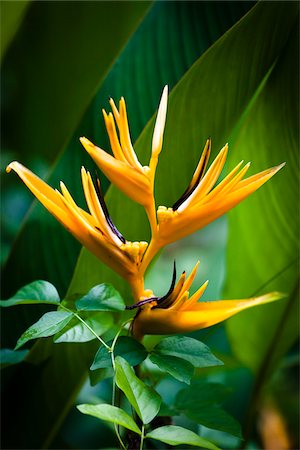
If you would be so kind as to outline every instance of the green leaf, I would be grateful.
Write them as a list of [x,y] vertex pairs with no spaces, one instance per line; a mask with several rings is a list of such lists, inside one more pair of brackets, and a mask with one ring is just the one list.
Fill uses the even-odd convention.
[[27,10],[30,5],[30,1],[25,0],[21,1],[3,1],[1,5],[1,37],[0,44],[1,48],[0,52],[1,58],[2,61],[6,51],[17,32]]
[[94,287],[83,297],[76,301],[76,306],[77,310],[98,311],[121,311],[125,309],[125,305],[123,300],[119,293],[109,284],[104,284],[104,283]]
[[219,450],[214,444],[199,436],[195,433],[189,430],[179,426],[170,425],[157,428],[146,435],[146,438],[150,438],[155,439],[170,445],[178,445],[182,444],[191,445],[213,450]]
[[[232,348],[238,359],[255,373],[261,386],[273,371],[280,358],[296,340],[299,333],[298,313],[298,265],[299,215],[295,214],[299,206],[298,189],[299,185],[297,163],[299,159],[299,102],[295,101],[295,93],[299,88],[299,66],[295,67],[295,62],[299,56],[297,24],[292,32],[261,92],[256,97],[235,138],[236,145],[246,158],[266,167],[286,161],[286,166],[252,198],[241,205],[239,211],[232,211],[229,217],[228,263],[225,295],[229,298],[251,297],[267,292],[279,290],[286,293],[290,298],[275,303],[250,310],[231,319],[226,325]],[[242,264],[236,264],[237,255],[243,255]]]
[[16,294],[8,300],[0,300],[0,306],[4,307],[8,307],[23,304],[56,304],[60,303],[60,299],[57,291],[55,287],[50,283],[46,281],[39,280],[29,284],[18,290]]
[[156,365],[163,371],[168,373],[178,380],[189,384],[194,372],[194,368],[192,364],[185,360],[175,356],[163,355],[152,353],[149,357],[152,363]]
[[[125,336],[118,337],[118,339],[114,349],[114,356],[120,356],[126,360],[131,366],[135,366],[141,363],[147,356],[147,352],[144,346],[133,338]],[[101,346],[96,354],[92,365],[90,369],[95,370],[100,368],[104,368],[111,367],[112,364],[111,355],[105,347]],[[109,341],[108,345],[111,346],[113,341]]]
[[200,380],[195,380],[190,387],[182,389],[178,393],[176,397],[175,405],[178,409],[182,410],[186,410],[190,408],[197,410],[201,407],[211,405],[218,405],[222,403],[229,394],[229,390],[223,385],[219,383],[210,383]]
[[30,340],[38,338],[51,336],[59,331],[64,328],[74,315],[70,312],[62,311],[53,311],[45,314],[34,324],[24,332],[17,342],[15,350],[19,348],[23,345]]
[[[120,3],[112,2],[77,2],[73,5],[66,2],[32,2],[24,23],[20,30],[22,38],[14,41],[4,61],[1,74],[8,100],[5,105],[5,112],[10,126],[6,128],[5,144],[13,153],[13,157],[34,170],[34,159],[42,169],[39,174],[54,187],[58,187],[62,179],[78,201],[84,201],[80,179],[80,167],[84,165],[94,170],[89,157],[84,151],[78,139],[83,135],[91,135],[98,119],[103,103],[92,103],[94,96],[131,35],[135,30],[152,3],[125,1]],[[36,204],[26,219],[4,270],[6,279],[5,296],[11,296],[10,284],[16,283],[15,273],[17,273],[18,287],[37,277],[46,279],[52,282],[64,293],[67,289],[81,245],[61,227],[41,205]],[[15,184],[20,186],[20,180],[12,175],[3,177],[4,186]],[[114,39],[107,39],[113,29]],[[35,247],[34,258],[27,258],[32,252]],[[84,115],[90,105],[89,112]],[[45,171],[49,176],[45,178]],[[74,133],[74,139],[70,141]]]
[[206,427],[209,428],[225,432],[237,437],[242,438],[241,426],[237,420],[232,417],[229,413],[219,407],[215,407],[211,406],[207,407],[201,407],[199,404],[199,408],[197,411],[192,409],[185,411],[185,415],[189,418]]
[[[54,337],[54,343],[69,342],[87,342],[96,339],[95,335],[81,322],[74,316],[71,321],[58,333]],[[99,313],[85,314],[81,314],[81,316],[85,321],[94,331],[98,336],[102,335],[106,331],[112,326],[113,322],[112,316],[108,313],[101,312]]]
[[121,409],[117,407],[107,404],[92,405],[88,404],[77,405],[77,409],[84,414],[90,415],[99,419],[115,423],[124,427],[140,435],[141,435],[141,432],[131,416]]
[[[242,115],[284,47],[296,20],[297,4],[258,2],[249,13],[225,34],[204,54],[191,67],[169,96],[167,120],[163,147],[159,160],[155,183],[156,201],[158,205],[171,205],[178,199],[189,183],[200,156],[199,146],[203,145],[208,135],[213,137],[213,156],[224,145],[239,122]],[[108,190],[107,201],[109,210],[116,223],[122,224],[122,233],[130,240],[147,240],[149,233],[149,226],[142,216],[139,205],[135,205],[113,186]],[[87,251],[83,249],[73,278],[72,289],[76,290],[84,282],[88,285],[101,277],[111,281],[110,271],[102,265],[96,265],[95,258],[91,258]],[[135,144],[135,149],[142,162],[148,163],[154,122],[154,117],[145,128]],[[232,147],[228,159],[231,169],[236,161]],[[256,42],[263,42],[264,45],[253,45],[254,28]],[[249,67],[256,68],[249,74]],[[266,168],[257,165],[256,170]],[[83,277],[88,271],[89,277]],[[244,156],[239,154],[239,160]]]
[[154,348],[154,352],[160,355],[172,356],[183,359],[187,361],[195,367],[206,367],[220,365],[224,363],[214,356],[208,346],[201,342],[193,338],[188,337],[184,336],[171,336],[164,339]]
[[240,425],[236,420],[220,407],[224,400],[228,396],[229,392],[224,385],[216,383],[209,383],[199,380],[192,382],[190,387],[180,390],[177,395],[175,400],[174,407],[177,411],[183,413],[189,418],[209,428],[211,428],[229,433],[235,436],[241,437],[241,432]]
[[[106,86],[106,90],[100,93],[95,105],[98,114],[99,105],[103,105],[103,99],[112,94],[116,99],[121,95],[132,96],[128,106],[130,120],[132,124],[132,117],[136,118],[134,136],[138,135],[141,128],[153,112],[157,104],[161,87],[171,79],[173,86],[196,58],[246,10],[250,7],[248,2],[203,2],[169,3],[157,2],[142,31],[130,45],[124,59],[118,59],[118,69]],[[96,352],[95,345],[88,344],[85,351],[81,345],[70,346],[62,344],[52,348],[53,356],[48,366],[42,370],[42,375],[36,381],[43,380],[40,391],[35,385],[31,393],[31,400],[35,399],[36,408],[32,408],[32,413],[39,411],[34,418],[26,414],[28,402],[20,406],[18,413],[18,422],[23,424],[26,431],[32,422],[39,424],[34,434],[25,433],[17,437],[23,445],[26,436],[29,448],[40,448],[47,445],[55,434],[61,422],[71,398],[84,378],[85,366],[89,365],[90,352]],[[18,283],[23,283],[20,277],[27,277],[25,282],[37,276],[45,277],[44,273],[52,275],[46,277],[62,289],[66,287],[76,256],[74,249],[74,240],[57,226],[53,233],[54,219],[48,219],[52,226],[45,227],[45,234],[41,230],[47,221],[47,213],[40,215],[41,207],[38,214],[28,223],[27,231],[17,243],[15,257],[11,258],[3,279],[9,280],[9,274],[13,274],[10,279],[15,280],[15,273],[18,273]],[[191,126],[195,139],[192,146],[182,143],[181,152],[187,166],[180,164],[180,178],[176,167],[169,177],[170,164],[163,167],[168,169],[166,180],[188,185],[198,156],[199,146],[197,132],[199,124],[205,122],[205,115],[210,104],[217,113],[213,129],[223,133],[219,140],[222,144],[227,138],[228,108],[228,99],[245,99],[245,104],[251,95],[251,87],[241,91],[241,86],[245,83],[239,73],[234,79],[235,69],[232,65],[231,54],[227,51],[226,58],[222,58],[222,54],[216,55],[216,68],[213,73],[203,77],[199,74],[197,78],[198,84],[206,83],[203,89],[211,94],[207,101],[192,93],[188,98],[197,100],[203,111],[197,114],[198,124]],[[278,37],[272,37],[273,25],[277,23],[271,10],[273,6],[270,3],[264,6],[270,10],[269,23],[265,19],[265,15],[258,10],[256,15],[249,24],[252,30],[251,34],[242,29],[241,34],[248,37],[252,46],[249,51],[242,46],[244,42],[237,33],[232,41],[232,56],[236,55],[236,49],[240,46],[241,55],[249,55],[263,48],[266,53],[262,57],[263,64],[256,65],[263,72],[269,62],[276,59],[276,52],[269,42],[278,43]],[[74,167],[80,167],[82,150],[74,144],[69,150],[69,156],[63,159],[60,164],[61,168],[51,182],[55,187],[60,179],[67,180],[68,187],[77,194],[81,189],[74,174]],[[108,276],[96,268],[100,261],[91,258],[92,264],[82,264],[79,277],[74,285],[74,292],[86,291],[101,280],[108,280]],[[226,97],[227,89],[219,88],[216,78],[217,73],[223,76],[225,71],[229,72],[234,87],[239,86],[239,93],[230,88]],[[53,242],[47,249],[42,245],[36,247],[35,258],[28,264],[28,248],[32,250],[32,241],[49,242],[50,236]],[[49,380],[61,388],[54,399],[48,389]],[[256,25],[261,19],[266,32],[264,37],[260,31],[257,36]],[[16,411],[11,417],[11,436],[15,436]],[[284,40],[290,26],[285,22],[282,27],[280,39]],[[28,318],[24,316],[11,320],[15,325],[24,323]],[[179,105],[177,112],[184,116],[190,109]],[[172,147],[172,158],[177,159],[178,147]],[[147,226],[140,224],[140,234],[144,235]],[[21,117],[12,124],[18,123],[27,128]],[[250,57],[247,67],[256,68]],[[201,140],[211,133],[209,129],[204,131]],[[157,69],[153,74],[148,67],[154,67],[153,60]],[[127,215],[131,210],[124,206],[123,213]],[[264,42],[264,47],[252,44],[258,42]],[[32,380],[24,389],[25,393],[32,384]],[[163,43],[157,52],[157,42]],[[141,66],[146,71],[141,78]],[[148,163],[148,154],[142,158]],[[36,139],[40,149],[41,140]],[[168,17],[168,27],[164,26]],[[128,79],[136,81],[128,84]],[[169,192],[165,183],[165,193]],[[54,124],[52,132],[58,127]],[[188,154],[182,151],[186,147]],[[240,65],[237,57],[236,66]],[[133,228],[132,235],[137,235]],[[27,238],[32,233],[33,239]],[[236,116],[240,115],[238,107]],[[98,131],[98,120],[95,121]],[[123,216],[122,224],[126,222]],[[192,48],[191,43],[197,44]],[[57,256],[63,254],[64,258]]]
[[16,364],[17,364],[21,362],[25,359],[29,352],[29,350],[22,350],[16,351],[9,349],[1,349],[0,352],[0,362],[2,367],[5,367],[9,365]]
[[116,375],[116,382],[118,386],[124,393],[129,401],[144,424],[149,423],[157,414],[160,408],[161,400],[160,396],[151,388],[144,383],[135,375],[133,370],[127,361],[119,356],[115,359]]

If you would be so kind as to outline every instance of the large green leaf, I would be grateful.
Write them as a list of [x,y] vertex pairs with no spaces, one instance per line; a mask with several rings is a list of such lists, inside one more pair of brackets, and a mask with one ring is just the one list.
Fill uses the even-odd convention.
[[177,411],[182,413],[191,419],[207,427],[226,432],[236,436],[241,437],[241,432],[239,423],[223,409],[220,406],[229,393],[227,388],[223,385],[215,383],[208,383],[201,380],[196,380],[189,387],[179,391],[176,397],[174,406]]
[[136,376],[131,366],[126,360],[119,356],[115,359],[116,381],[118,387],[122,390],[144,424],[146,424],[153,420],[159,411],[161,403],[161,398],[155,391]]
[[[80,136],[85,135],[97,141],[103,148],[109,148],[108,141],[100,115],[101,107],[107,106],[107,97],[112,96],[117,99],[122,95],[126,96],[131,133],[134,139],[139,135],[144,125],[155,111],[161,90],[163,85],[168,83],[170,87],[174,86],[197,58],[223,33],[250,8],[253,2],[213,2],[209,4],[205,2],[157,2],[153,7],[140,27],[125,49],[98,92],[78,129],[74,131],[73,139],[62,156],[56,162],[49,180],[50,185],[57,187],[61,178],[65,181],[72,194],[84,204],[80,182],[80,165],[92,166],[78,141]],[[71,236],[40,206],[35,206],[27,218],[26,223],[16,242],[3,274],[8,282],[14,272],[14,282],[21,286],[34,278],[43,278],[50,281],[61,290],[66,290],[79,252],[79,247]],[[33,243],[40,242],[50,242],[51,237],[51,244],[46,247],[42,245],[35,248],[35,258],[28,261],[26,255],[30,253]],[[62,125],[56,117],[52,121],[51,133],[56,134],[56,120],[61,130]],[[11,295],[9,282],[3,286],[6,296]],[[112,28],[125,26],[115,20]],[[101,55],[102,45],[99,49],[98,40],[93,40]],[[89,283],[90,287],[104,280],[97,276],[97,283]],[[81,57],[76,50],[79,64],[83,66]],[[82,294],[87,291],[84,286],[78,291]],[[41,142],[37,140],[39,153],[41,150]],[[13,135],[19,135],[18,131],[14,129]],[[43,96],[46,108],[47,97]],[[22,73],[21,67],[17,67],[17,71]],[[87,280],[91,275],[87,269]],[[121,14],[115,17],[121,21]],[[42,128],[37,123],[34,128]],[[61,142],[59,149],[66,143]],[[69,76],[69,64],[66,72]],[[22,123],[22,117],[16,121]],[[51,151],[58,150],[52,146]],[[23,155],[22,162],[26,162]]]
[[[170,205],[178,198],[188,183],[199,158],[199,146],[203,145],[207,136],[212,136],[215,152],[224,144],[239,122],[241,117],[287,42],[292,28],[296,20],[297,4],[267,3],[262,2],[256,5],[247,15],[219,40],[193,65],[170,95],[163,150],[160,156],[156,182],[156,196],[158,204]],[[139,205],[135,205],[112,186],[107,197],[111,213],[116,223],[121,225],[121,232],[130,240],[146,239],[149,234],[148,224]],[[84,285],[87,289],[94,284],[102,277],[109,281],[112,276],[110,271],[96,263],[87,251],[82,250],[70,290],[75,292]],[[136,150],[144,164],[149,157],[153,120],[147,126],[137,142]],[[243,155],[234,150],[229,157],[230,165]],[[256,171],[266,167],[256,164]],[[255,68],[250,73],[249,67]]]
[[[66,2],[37,2],[32,6],[19,34],[19,38],[10,49],[4,62],[2,77],[3,88],[10,101],[5,103],[6,126],[2,141],[12,154],[11,158],[18,159],[33,170],[35,160],[44,158],[57,169],[51,167],[48,178],[53,186],[57,187],[62,178],[71,189],[75,186],[75,197],[83,200],[80,183],[80,168],[87,159],[78,140],[82,133],[89,134],[93,127],[93,119],[96,113],[93,106],[88,117],[82,119],[97,90],[125,44],[152,2],[79,2],[73,4]],[[7,282],[2,286],[5,296],[11,295],[11,280],[19,287],[35,278],[47,279],[60,289],[66,289],[80,246],[42,207],[33,207],[26,221],[27,227],[23,228],[8,260],[3,276]],[[67,145],[76,129],[76,139],[70,144],[67,157],[59,158],[61,164],[57,164],[57,158]],[[5,176],[2,181],[4,186],[3,191],[14,182],[19,184],[20,180]],[[27,258],[35,247],[35,258]],[[113,29],[113,39],[106,39]],[[48,244],[37,247],[36,241]],[[10,198],[6,202],[9,211]],[[77,130],[80,122],[82,126]]]
[[266,377],[273,365],[295,340],[298,333],[297,312],[297,293],[298,266],[297,262],[299,218],[296,213],[298,206],[298,179],[297,166],[299,146],[298,135],[298,121],[299,117],[298,104],[295,100],[299,79],[297,68],[295,64],[299,53],[297,32],[294,32],[283,49],[263,89],[252,106],[235,139],[237,148],[247,159],[255,161],[260,165],[270,166],[286,160],[286,167],[254,197],[230,214],[227,279],[225,295],[229,298],[259,294],[274,290],[280,290],[288,295],[288,299],[238,315],[227,323],[227,328],[234,352],[244,364],[257,373],[263,370]]
[[[109,148],[103,125],[103,121],[99,120],[99,110],[109,95],[117,99],[122,95],[126,95],[131,131],[134,140],[139,135],[145,123],[155,111],[162,86],[168,83],[170,87],[174,86],[195,60],[251,7],[254,2],[157,2],[152,9],[125,49],[102,86],[63,156],[56,163],[49,181],[52,186],[58,186],[59,180],[63,179],[76,199],[82,198],[79,176],[80,165],[87,165],[88,159],[78,143],[78,136],[97,137],[96,141],[105,148]],[[6,407],[6,440],[13,443],[16,448],[22,445],[40,448],[45,440],[48,445],[57,432],[77,390],[80,386],[96,350],[94,343],[84,347],[80,345],[47,345],[43,342],[36,345],[34,352],[40,358],[51,354],[51,361],[32,377],[22,375],[24,390],[18,397],[24,401],[19,401],[18,418],[15,412]],[[74,240],[41,206],[34,206],[28,217],[3,273],[5,297],[10,296],[15,288],[37,278],[47,279],[57,286],[62,295],[67,288],[79,249]],[[38,310],[32,318],[33,310],[25,310],[16,312],[12,311],[5,318],[3,331],[9,347],[14,344],[16,333],[20,333],[41,314]],[[88,291],[83,283],[78,283],[73,292],[84,294]],[[15,434],[15,420],[25,425],[22,431]],[[103,277],[97,275],[97,282],[89,282],[89,288],[107,280]],[[34,435],[27,432],[32,421],[37,424]],[[24,413],[27,409],[28,397],[32,406],[30,416]],[[57,385],[59,389],[55,396],[49,386],[49,379],[51,386]],[[89,281],[91,274],[88,264],[85,276]],[[52,120],[51,134],[58,128]],[[9,123],[22,123],[22,117]],[[115,19],[113,28],[120,25]],[[13,129],[13,135],[18,137],[18,132]],[[15,384],[12,379],[10,388],[14,388]],[[34,247],[34,258],[28,258],[32,253]],[[77,50],[78,60],[81,65],[81,59]],[[20,110],[12,106],[14,112]],[[29,27],[32,34],[34,27]],[[49,89],[49,96],[54,91]],[[45,105],[48,101],[43,97]],[[13,147],[11,142],[8,147]]]
[[[175,84],[192,62],[250,6],[247,2],[214,2],[208,3],[200,2],[168,3],[158,2],[149,15],[145,24],[126,50],[124,58],[119,60],[116,69],[105,87],[99,94],[101,102],[97,98],[97,112],[107,94],[132,96],[128,106],[130,120],[137,118],[133,135],[137,137],[143,124],[153,112],[158,100],[161,87],[166,83]],[[69,247],[65,244],[68,234],[62,230],[63,239],[59,240],[59,225],[55,228],[54,219],[48,219],[48,213],[41,214],[40,209],[32,218],[16,246],[17,251],[7,267],[6,274],[14,273],[14,283],[23,284],[20,274],[25,273],[23,280],[39,276],[36,271],[54,275],[60,286],[65,287],[76,256],[73,250],[73,239],[69,238]],[[51,438],[55,434],[66,410],[60,405],[69,404],[70,393],[74,393],[81,381],[88,359],[90,362],[90,349],[84,352],[82,347],[74,345],[71,349],[62,344],[55,347],[51,362],[43,371],[43,375],[39,377],[39,390],[35,387],[32,397],[49,405],[51,399],[51,408],[47,408],[51,420],[45,419],[46,408],[43,408],[43,422],[34,437],[27,434],[29,421],[25,433],[13,437],[23,442],[29,442],[29,447],[40,446],[40,438],[46,434],[45,423],[50,423],[52,428]],[[78,179],[74,174],[74,167],[78,168],[78,175],[82,159],[79,147],[72,146],[60,161],[59,168],[52,180],[52,184],[56,186],[59,178],[66,178],[70,185],[74,187],[76,192],[80,190]],[[90,270],[95,270],[95,266],[86,265],[87,284],[82,281],[77,284],[78,292],[86,293],[86,284],[91,286],[107,279],[106,274],[95,273],[94,279]],[[35,258],[29,260],[22,255],[29,255],[32,248],[28,237],[32,233],[36,240],[47,242],[55,236],[58,240],[47,248],[42,245],[35,247]],[[58,395],[53,396],[45,387],[48,379],[59,380],[60,389]],[[266,63],[262,65],[262,71],[275,56],[274,47],[270,46],[270,53],[266,58]],[[196,151],[192,150],[194,160],[186,170],[190,177],[192,170],[192,164],[197,161]],[[59,261],[57,254],[63,254],[63,270],[52,261]],[[288,31],[288,26],[283,25],[282,41]],[[187,182],[187,172],[181,180],[182,186]],[[85,117],[86,130],[89,118]],[[140,103],[136,111],[136,100]],[[40,234],[44,226],[45,235]],[[168,27],[164,26],[168,17]],[[103,144],[103,140],[98,140],[98,144]],[[61,372],[57,371],[60,363]],[[164,43],[158,47],[157,42]],[[51,221],[51,226],[46,225]],[[184,35],[184,39],[178,38]],[[98,128],[98,117],[96,123]],[[154,37],[155,32],[159,33]]]
[[[299,249],[298,244],[299,214],[294,213],[298,210],[299,194],[298,170],[299,156],[298,126],[299,116],[297,97],[299,76],[298,66],[295,62],[299,56],[298,37],[295,30],[279,58],[262,91],[253,105],[236,138],[237,146],[243,150],[248,158],[269,165],[283,161],[288,162],[281,174],[264,188],[258,196],[241,206],[240,214],[235,210],[230,216],[230,230],[228,248],[228,264],[225,294],[228,298],[258,294],[279,289],[287,293],[288,298],[269,306],[255,309],[231,319],[226,326],[233,351],[242,363],[249,367],[256,375],[247,421],[247,431],[251,430],[258,399],[265,383],[273,372],[280,358],[296,340],[299,333],[298,280],[299,273],[298,262]],[[241,263],[236,263],[241,258]]]
[[[10,94],[15,96],[11,100],[9,113],[14,120],[13,126],[14,134],[10,136],[9,147],[15,149],[18,155],[26,158],[25,150],[32,161],[32,155],[46,155],[49,161],[53,162],[58,153],[71,137],[102,80],[107,73],[122,48],[151,4],[151,2],[138,2],[126,1],[121,3],[109,2],[77,2],[73,4],[66,2],[38,2],[34,3],[21,27],[18,40],[14,42],[4,63],[4,76],[9,80],[8,69],[15,76],[14,89],[9,83]],[[106,39],[113,32],[114,39]],[[22,119],[21,124],[17,119]],[[6,136],[9,130],[5,130]]]
[[22,1],[2,1],[1,6],[1,37],[0,42],[1,46],[0,53],[0,59],[2,60],[4,56],[6,51],[18,30],[26,12],[30,4],[30,0],[24,0]]

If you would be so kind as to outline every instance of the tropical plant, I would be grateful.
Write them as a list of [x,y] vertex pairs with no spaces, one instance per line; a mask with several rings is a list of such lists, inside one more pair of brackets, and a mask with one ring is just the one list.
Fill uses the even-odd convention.
[[[48,2],[2,2],[2,70],[3,114],[9,125],[3,129],[3,166],[15,158],[45,177],[47,167],[48,185],[19,163],[13,162],[7,168],[15,170],[40,201],[87,249],[83,248],[36,202],[22,218],[31,201],[14,176],[3,176],[3,245],[7,258],[3,265],[2,301],[3,337],[2,364],[6,367],[3,376],[5,415],[4,448],[105,448],[118,445],[124,448],[163,448],[177,445],[220,448],[271,448],[272,418],[277,420],[276,439],[284,445],[297,446],[295,392],[278,388],[290,382],[297,365],[294,345],[298,335],[297,303],[297,203],[298,113],[297,109],[298,5],[294,2],[154,2]],[[244,312],[208,331],[195,331],[220,322],[240,310],[281,298],[280,301]],[[101,121],[100,108],[106,107],[107,95],[121,100],[118,108],[111,99],[112,112]],[[284,161],[287,165],[258,192],[254,192],[282,167],[273,167]],[[156,109],[163,85],[169,84],[168,112],[166,87],[157,114]],[[184,271],[176,282],[175,258],[179,268],[192,271],[187,278]],[[251,160],[257,174],[252,175],[248,164],[240,165],[240,158]],[[211,280],[189,295],[192,286],[207,278]],[[33,339],[39,339],[29,350],[18,350]],[[226,162],[226,177],[214,186]],[[253,192],[225,218],[221,216]],[[90,142],[108,150],[111,144],[114,158]],[[93,184],[94,160],[100,169]],[[198,276],[193,266],[200,257],[201,263]],[[81,170],[83,191],[78,178],[80,166],[88,167]],[[247,297],[251,300],[208,300]],[[106,426],[111,422],[118,441]],[[57,187],[61,179],[61,194],[48,186]],[[207,141],[201,158],[198,148]],[[83,192],[90,214],[85,213]],[[77,144],[80,139],[87,153]],[[274,291],[285,292],[286,299]],[[214,158],[208,165],[210,151]]]

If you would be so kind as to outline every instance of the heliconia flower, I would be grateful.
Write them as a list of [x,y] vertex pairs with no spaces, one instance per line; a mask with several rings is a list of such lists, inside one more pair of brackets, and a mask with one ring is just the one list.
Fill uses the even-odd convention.
[[274,292],[257,297],[239,300],[222,300],[207,302],[198,302],[207,287],[208,281],[205,282],[193,295],[189,297],[189,290],[194,279],[199,262],[198,262],[187,279],[184,271],[175,286],[176,274],[175,263],[171,286],[167,294],[162,297],[157,297],[143,298],[136,304],[126,308],[128,309],[139,308],[132,325],[132,330],[133,336],[140,341],[144,335],[163,335],[183,333],[187,333],[211,326],[227,319],[241,311],[255,306],[271,302],[284,297],[282,293]]
[[89,209],[89,213],[77,206],[63,182],[60,183],[61,191],[55,190],[44,182],[32,172],[18,162],[14,161],[7,166],[7,172],[14,170],[35,196],[66,229],[84,246],[97,257],[132,284],[138,283],[137,268],[148,245],[146,242],[130,242],[125,239],[117,229],[109,216],[102,192],[98,177],[94,186],[90,173],[82,166],[81,173],[82,181],[85,198]]
[[226,160],[228,149],[227,144],[223,147],[205,174],[210,154],[211,144],[211,140],[208,139],[198,165],[193,176],[190,184],[186,190],[171,208],[160,206],[157,212],[159,226],[158,237],[158,246],[160,247],[182,238],[209,224],[231,209],[259,188],[285,165],[285,163],[263,171],[247,178],[243,178],[250,166],[250,162],[244,165],[242,160],[217,186],[216,183],[220,175]]
[[108,115],[103,109],[104,118],[112,150],[114,156],[112,156],[100,148],[96,146],[83,136],[80,140],[82,144],[87,151],[99,167],[110,180],[114,184],[130,198],[146,207],[153,203],[153,188],[155,173],[159,155],[162,148],[163,134],[165,125],[167,106],[168,89],[166,85],[162,94],[155,125],[152,142],[152,151],[149,166],[142,166],[138,160],[132,145],[129,129],[125,101],[123,96],[119,103],[119,111],[111,98],[110,103],[112,110]]

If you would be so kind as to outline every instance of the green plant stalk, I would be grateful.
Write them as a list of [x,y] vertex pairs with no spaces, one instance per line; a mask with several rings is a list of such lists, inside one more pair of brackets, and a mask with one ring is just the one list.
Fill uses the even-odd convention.
[[[110,352],[111,356],[112,364],[114,372],[113,382],[112,395],[112,406],[115,406],[116,389],[115,372],[115,364],[114,349],[117,342],[117,340],[122,330],[126,324],[132,321],[132,319],[129,319],[129,320],[123,323],[120,328],[113,340],[112,344],[109,350],[108,351]],[[126,450],[126,448],[125,444],[124,444],[119,432],[118,425],[114,423],[114,428],[116,435],[123,450]]]
[[[113,382],[112,397],[112,406],[115,406],[116,389],[115,372],[115,362],[114,351],[117,340],[125,325],[133,320],[132,318],[124,322],[121,326],[113,340],[111,347],[109,347],[95,331],[76,313],[63,305],[58,305],[64,310],[73,314],[101,343],[107,350],[111,355],[112,364],[114,372]],[[127,450],[125,445],[119,433],[118,426],[114,424],[115,433],[121,446],[123,450]],[[144,437],[144,426],[143,424],[140,450],[142,450]]]
[[143,423],[142,428],[142,432],[140,444],[140,450],[144,449],[143,448],[144,438],[144,434],[145,428]]
[[101,344],[105,346],[108,351],[110,351],[110,348],[98,335],[78,314],[66,307],[60,304],[59,306],[66,311],[72,313],[79,321],[85,325],[88,329],[101,343]]

